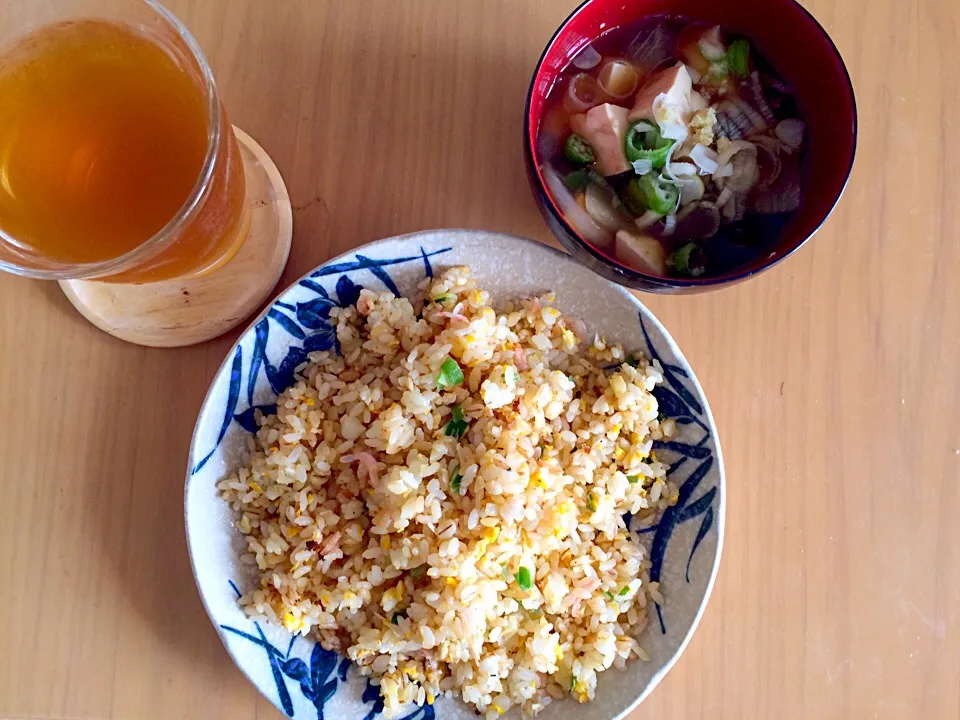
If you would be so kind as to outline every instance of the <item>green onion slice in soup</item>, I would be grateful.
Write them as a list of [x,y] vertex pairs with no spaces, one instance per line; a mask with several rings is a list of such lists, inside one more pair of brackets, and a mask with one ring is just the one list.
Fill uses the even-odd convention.
[[567,174],[564,178],[563,183],[571,190],[577,191],[585,189],[591,181],[591,176],[589,171],[585,169],[578,169]]
[[574,133],[568,137],[564,147],[564,153],[567,160],[576,165],[588,165],[596,161],[596,156],[593,149],[587,140],[578,134]]
[[673,252],[667,259],[667,265],[670,267],[679,275],[691,277],[700,277],[706,270],[706,261],[705,254],[696,244],[691,242],[684,245]]
[[674,211],[678,201],[680,192],[678,187],[661,178],[655,173],[651,172],[641,177],[638,184],[648,208],[662,215],[666,215]]
[[727,50],[726,58],[728,66],[733,73],[742,78],[746,77],[750,74],[749,63],[750,44],[747,40],[742,38],[734,41]]
[[659,128],[645,121],[638,121],[631,126],[627,133],[625,141],[625,153],[628,160],[632,163],[639,160],[649,161],[654,169],[660,169],[665,165],[674,141],[662,137]]

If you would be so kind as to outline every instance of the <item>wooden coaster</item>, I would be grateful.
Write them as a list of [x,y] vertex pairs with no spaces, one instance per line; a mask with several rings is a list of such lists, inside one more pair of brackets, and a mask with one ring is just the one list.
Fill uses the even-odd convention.
[[66,296],[86,319],[111,335],[131,343],[156,347],[177,347],[197,344],[221,335],[248,318],[270,294],[276,285],[288,259],[292,235],[292,210],[284,182],[276,166],[263,149],[243,131],[235,128],[246,175],[246,201],[251,215],[249,233],[235,257],[222,267],[202,277],[129,285],[76,280],[61,281],[60,285]]

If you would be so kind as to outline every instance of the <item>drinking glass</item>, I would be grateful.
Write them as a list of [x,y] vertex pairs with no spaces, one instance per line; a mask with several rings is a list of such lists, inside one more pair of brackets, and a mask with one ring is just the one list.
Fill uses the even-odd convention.
[[16,0],[0,9],[0,98],[7,120],[0,117],[0,269],[16,274],[60,281],[68,297],[88,319],[107,331],[136,343],[177,346],[206,339],[242,321],[272,291],[289,254],[291,227],[289,199],[277,169],[255,141],[233,127],[219,99],[212,72],[195,39],[177,18],[153,0]]

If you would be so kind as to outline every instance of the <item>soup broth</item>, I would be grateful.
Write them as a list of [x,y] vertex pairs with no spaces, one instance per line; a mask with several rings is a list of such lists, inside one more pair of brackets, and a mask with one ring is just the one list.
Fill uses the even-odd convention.
[[802,201],[801,171],[806,129],[790,88],[747,39],[724,30],[675,18],[660,17],[613,29],[577,54],[549,93],[535,151],[547,188],[569,225],[586,241],[620,264],[647,274],[689,278],[725,274],[768,251]]

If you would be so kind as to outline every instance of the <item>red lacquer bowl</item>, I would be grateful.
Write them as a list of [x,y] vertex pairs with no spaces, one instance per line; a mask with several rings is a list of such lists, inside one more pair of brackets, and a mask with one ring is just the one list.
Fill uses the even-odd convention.
[[[536,68],[527,97],[524,128],[524,150],[529,180],[541,212],[554,235],[576,258],[607,279],[640,290],[666,293],[697,292],[739,282],[775,265],[804,244],[820,228],[838,202],[849,177],[854,160],[857,137],[857,115],[852,82],[836,46],[816,20],[794,0],[587,0],[566,19],[548,44]],[[681,16],[697,23],[720,24],[732,32],[746,36],[792,86],[808,129],[803,203],[783,230],[777,242],[762,255],[726,274],[693,279],[671,278],[647,274],[621,265],[577,235],[547,191],[534,152],[547,96],[566,64],[586,45],[615,27],[632,23],[651,15]]]

